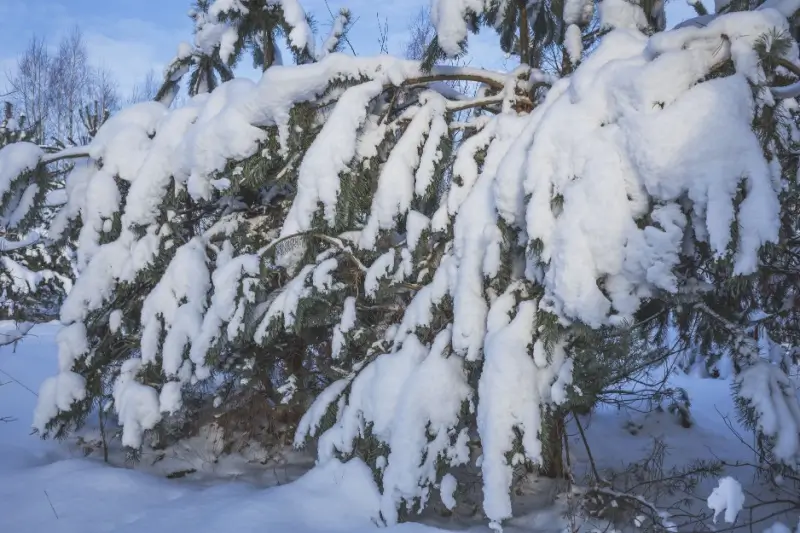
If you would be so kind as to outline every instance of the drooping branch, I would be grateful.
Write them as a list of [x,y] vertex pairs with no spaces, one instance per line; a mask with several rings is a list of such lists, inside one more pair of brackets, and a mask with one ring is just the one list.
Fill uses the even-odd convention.
[[[487,97],[455,102],[448,102],[446,107],[450,111],[460,111],[472,108],[488,106],[494,104],[498,104],[502,103],[506,96],[501,94],[499,95],[491,96]],[[526,105],[533,107],[532,102],[527,97],[519,96],[513,99]]]
[[434,82],[437,81],[471,81],[485,84],[497,90],[502,90],[505,85],[506,74],[496,73],[483,69],[472,68],[442,65],[433,67],[430,74],[423,75],[406,79],[403,85],[410,85]]
[[0,237],[0,252],[9,252],[30,246],[39,242],[40,240],[40,235],[36,232],[31,232],[24,238],[22,240],[16,241],[9,240],[3,237]]
[[[673,30],[692,27],[698,28],[702,28],[706,27],[720,15],[716,14],[708,14],[706,13],[682,22],[675,26]],[[800,80],[786,86],[770,87],[769,89],[772,95],[778,99],[786,99],[800,96]],[[786,59],[778,57],[771,60],[783,67],[800,78],[800,68]],[[700,4],[698,2],[694,4],[695,8]]]
[[792,63],[784,58],[780,57],[773,59],[778,65],[785,68],[800,78],[800,67]]
[[31,322],[24,322],[17,324],[16,328],[10,331],[5,331],[0,333],[0,346],[3,346],[14,343],[20,340],[32,329],[34,324]]
[[269,252],[282,243],[295,238],[304,237],[315,238],[334,245],[349,256],[361,271],[366,272],[368,269],[352,252],[349,247],[345,246],[341,240],[319,233],[311,231],[306,231],[284,236],[276,239],[267,245],[258,250],[257,255],[262,256]]
[[87,146],[78,146],[72,147],[46,155],[41,158],[41,164],[48,164],[64,160],[84,158],[89,157],[88,148]]
[[694,27],[701,28],[705,27],[713,20],[719,16],[716,14],[705,14],[684,21],[676,25],[673,30],[689,27]]

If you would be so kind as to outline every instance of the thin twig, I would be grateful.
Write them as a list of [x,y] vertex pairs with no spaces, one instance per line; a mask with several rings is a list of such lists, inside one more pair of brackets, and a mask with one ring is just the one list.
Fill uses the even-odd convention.
[[57,520],[59,519],[59,517],[49,496],[46,490],[44,490],[44,493],[51,508]]
[[578,417],[577,413],[573,409],[572,413],[573,417],[578,428],[587,453],[591,468],[594,476],[597,483],[602,483],[602,479],[598,471],[587,439],[584,431]]
[[350,248],[346,246],[339,240],[320,233],[316,233],[312,231],[308,231],[306,232],[300,232],[282,237],[280,237],[258,251],[258,255],[262,256],[274,248],[279,244],[293,238],[305,236],[318,239],[334,245],[350,257],[350,258],[362,272],[366,272],[369,269],[355,256]]
[[25,389],[38,398],[38,394],[34,391],[12,376],[0,368],[0,372]]
[[[354,48],[347,35],[347,31],[345,31],[340,38],[349,46],[354,56],[358,56]],[[325,5],[331,17],[335,22],[336,17],[331,9],[327,0],[324,1]],[[354,26],[358,19],[356,19],[350,23],[350,30]]]

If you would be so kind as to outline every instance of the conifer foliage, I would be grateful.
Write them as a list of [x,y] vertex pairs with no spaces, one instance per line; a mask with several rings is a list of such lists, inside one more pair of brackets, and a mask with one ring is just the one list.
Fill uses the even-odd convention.
[[[740,399],[771,455],[792,467],[800,455],[800,408],[780,360],[762,357],[750,332],[755,311],[767,317],[780,343],[796,336],[793,306],[776,301],[769,284],[796,279],[797,126],[798,51],[789,23],[799,6],[789,0],[769,0],[754,9],[726,10],[666,32],[662,2],[627,1],[433,0],[431,13],[438,33],[421,63],[388,56],[356,57],[335,52],[350,15],[342,11],[319,51],[307,16],[296,0],[202,0],[194,11],[195,45],[183,45],[156,101],[137,104],[112,115],[86,147],[48,156],[21,141],[0,150],[0,185],[34,177],[63,157],[78,158],[67,179],[67,199],[49,230],[54,236],[75,230],[77,280],[60,310],[59,373],[42,385],[34,425],[43,434],[63,435],[97,408],[117,414],[125,447],[140,448],[147,436],[182,435],[205,412],[223,421],[235,410],[262,407],[273,421],[287,411],[305,415],[288,419],[297,447],[314,439],[320,460],[360,458],[373,468],[382,495],[381,518],[391,525],[436,497],[451,503],[463,468],[476,468],[481,476],[484,512],[495,528],[511,516],[510,492],[520,466],[563,475],[561,444],[565,416],[584,413],[603,397],[603,388],[666,356],[659,345],[667,330],[679,331],[693,345],[717,346],[733,357]],[[441,65],[440,60],[465,53],[469,34],[484,26],[497,30],[500,51],[517,55],[520,66],[509,72]],[[259,82],[232,78],[232,68],[246,52],[264,72]],[[185,72],[191,72],[187,105],[169,109]],[[295,62],[283,64],[275,41],[285,35]],[[770,283],[767,274],[778,267],[789,274]],[[230,432],[253,432],[239,423]]]
[[71,284],[69,259],[63,250],[51,249],[46,246],[40,231],[49,219],[52,208],[59,200],[59,191],[52,174],[39,163],[47,155],[41,147],[30,141],[35,125],[28,124],[24,116],[14,116],[12,105],[6,104],[0,130],[0,195],[2,206],[0,210],[0,292],[0,317],[19,322],[16,334],[4,337],[4,342],[18,339],[17,335],[24,335],[34,323],[54,319],[65,291]]

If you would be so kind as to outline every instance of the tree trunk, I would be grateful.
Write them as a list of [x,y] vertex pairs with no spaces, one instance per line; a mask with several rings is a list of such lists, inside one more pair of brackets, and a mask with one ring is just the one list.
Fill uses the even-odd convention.
[[521,63],[531,66],[530,41],[528,20],[527,1],[525,0],[521,0],[519,4],[519,51]]
[[545,415],[542,431],[543,464],[540,469],[540,474],[545,477],[552,478],[564,478],[568,475],[564,468],[563,453],[563,447],[565,427],[564,420],[564,413],[559,410],[554,410]]
[[274,43],[272,39],[272,34],[269,30],[264,29],[262,33],[262,37],[263,49],[264,60],[262,70],[265,71],[274,63],[275,58],[275,54]]

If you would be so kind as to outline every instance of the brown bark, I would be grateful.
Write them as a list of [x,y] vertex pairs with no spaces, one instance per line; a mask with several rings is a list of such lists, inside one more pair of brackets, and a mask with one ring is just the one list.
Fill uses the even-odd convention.
[[531,67],[530,49],[530,39],[528,21],[528,17],[527,4],[526,0],[520,0],[519,7],[520,10],[519,15],[519,43],[520,51],[519,49],[521,63],[527,64]]
[[565,430],[565,426],[564,422],[565,418],[563,413],[556,410],[546,415],[546,424],[543,425],[542,439],[543,449],[543,463],[540,469],[540,475],[550,478],[563,478],[567,477],[567,473],[565,469],[563,457],[563,446]]

